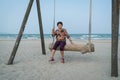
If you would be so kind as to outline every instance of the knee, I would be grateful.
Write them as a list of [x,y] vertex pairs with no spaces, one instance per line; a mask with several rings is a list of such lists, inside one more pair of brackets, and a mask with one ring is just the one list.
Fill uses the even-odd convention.
[[64,47],[60,47],[60,51],[64,51]]
[[52,50],[56,50],[57,48],[57,46],[55,44],[52,49]]

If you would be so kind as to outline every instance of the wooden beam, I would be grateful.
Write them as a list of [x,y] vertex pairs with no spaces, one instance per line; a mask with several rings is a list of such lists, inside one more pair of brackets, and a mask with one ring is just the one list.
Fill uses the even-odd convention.
[[111,76],[114,77],[118,77],[118,43],[119,29],[119,0],[112,0],[112,47],[111,51],[112,49],[111,53],[112,51],[111,56]]
[[45,47],[44,37],[43,30],[42,20],[40,7],[40,1],[38,0],[36,0],[37,8],[38,15],[39,27],[41,40],[42,52],[42,54],[46,55],[44,54],[46,54]]
[[[66,44],[64,48],[64,51],[73,51],[85,53],[94,52],[95,51],[94,46],[94,44],[90,43],[85,44],[87,45],[79,44]],[[49,50],[53,50],[52,49],[54,45],[55,44],[50,43],[52,44],[49,44]],[[59,47],[55,50],[60,50],[60,47]]]
[[19,44],[21,40],[21,38],[23,34],[25,27],[27,21],[31,10],[32,5],[34,0],[30,0],[29,5],[28,3],[28,7],[25,14],[21,27],[16,41],[12,52],[10,58],[8,62],[8,65],[13,64],[13,61],[15,57]]

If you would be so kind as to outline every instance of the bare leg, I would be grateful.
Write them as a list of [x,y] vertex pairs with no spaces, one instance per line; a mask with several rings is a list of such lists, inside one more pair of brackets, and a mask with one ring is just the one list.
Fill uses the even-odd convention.
[[61,55],[62,59],[61,57],[61,62],[64,63],[64,51],[60,51]]
[[62,59],[61,62],[64,63],[64,47],[66,44],[65,40],[64,42],[63,40],[60,44],[60,51]]
[[55,58],[54,57],[56,50],[60,43],[59,41],[56,41],[51,52],[51,58]]
[[49,61],[54,61],[55,50],[52,50],[51,55],[51,57]]
[[60,51],[62,59],[63,57],[64,59],[64,51]]
[[51,54],[51,58],[55,58],[54,57],[56,50],[52,50]]

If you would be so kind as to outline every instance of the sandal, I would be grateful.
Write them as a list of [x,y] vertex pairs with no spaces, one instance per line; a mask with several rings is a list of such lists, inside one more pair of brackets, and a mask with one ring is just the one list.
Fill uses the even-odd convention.
[[54,58],[51,58],[49,61],[52,62],[50,61],[54,61]]
[[61,61],[61,63],[65,63],[64,58],[62,58]]

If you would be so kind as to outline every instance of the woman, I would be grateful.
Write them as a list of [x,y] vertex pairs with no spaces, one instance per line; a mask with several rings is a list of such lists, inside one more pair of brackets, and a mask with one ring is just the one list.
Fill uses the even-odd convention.
[[70,34],[68,34],[66,29],[62,28],[63,27],[63,23],[61,22],[59,22],[57,23],[58,29],[56,30],[55,31],[53,27],[52,31],[52,35],[55,36],[56,36],[56,41],[52,49],[51,56],[50,60],[48,61],[54,61],[54,57],[57,47],[59,46],[60,48],[61,58],[62,56],[61,61],[62,63],[66,62],[64,60],[64,48],[66,44],[66,38],[69,39],[70,43],[73,44],[71,39],[69,35]]

